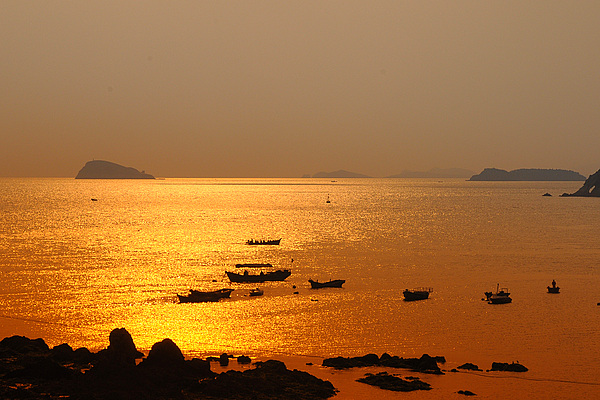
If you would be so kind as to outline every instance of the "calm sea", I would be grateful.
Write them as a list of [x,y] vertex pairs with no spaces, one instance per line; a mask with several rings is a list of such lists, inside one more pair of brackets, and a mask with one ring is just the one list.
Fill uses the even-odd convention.
[[[445,355],[449,368],[469,361],[489,369],[492,361],[518,361],[529,368],[528,379],[565,380],[565,392],[600,380],[600,199],[558,197],[560,193],[576,191],[582,182],[470,182],[462,180],[346,179],[176,179],[133,181],[1,178],[0,183],[0,338],[15,334],[44,338],[52,346],[63,342],[96,350],[106,347],[110,330],[125,326],[139,348],[145,349],[168,336],[188,355],[217,355],[223,352],[254,355],[352,356],[386,352],[399,356]],[[246,295],[257,284],[230,284],[224,273],[238,263],[270,263],[279,268],[292,268],[292,275],[284,282],[260,284],[266,295],[254,299]],[[207,290],[233,286],[232,298],[218,303],[178,304],[176,295],[192,289]],[[491,306],[482,300],[483,294],[499,285],[510,289],[513,304]],[[402,302],[403,289],[429,285],[434,291],[428,301]],[[307,279],[346,279],[343,289],[310,290]],[[246,239],[282,238],[280,246],[247,246]],[[546,287],[554,278],[562,290],[557,296],[546,293]]]

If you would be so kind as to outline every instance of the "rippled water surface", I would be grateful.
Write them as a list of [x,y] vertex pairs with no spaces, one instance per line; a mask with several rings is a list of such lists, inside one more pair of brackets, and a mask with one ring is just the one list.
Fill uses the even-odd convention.
[[[600,199],[559,198],[560,193],[576,191],[581,182],[468,182],[460,180],[417,180],[221,179],[171,179],[151,181],[89,181],[69,179],[4,179],[0,179],[0,336],[18,334],[44,338],[52,346],[63,342],[96,350],[106,347],[109,330],[125,326],[141,349],[149,349],[152,344],[169,336],[188,354],[213,355],[221,352],[270,355],[349,356],[374,352],[408,356],[443,355],[457,365],[471,361],[488,368],[492,361],[519,361],[531,369],[529,377],[598,382],[600,366],[600,232]],[[230,284],[224,273],[238,263],[269,263],[294,272],[285,282],[259,284],[266,294],[258,299],[246,296],[256,284]],[[216,303],[178,304],[176,293],[234,287],[232,299]],[[498,283],[511,289],[512,304],[493,306],[482,301],[483,294]],[[402,302],[402,289],[430,285],[434,290],[429,301]],[[308,279],[346,279],[343,289],[309,290]],[[282,238],[280,246],[245,246],[249,239]],[[562,289],[559,295],[546,294],[546,287],[554,278]],[[554,197],[541,197],[547,191]]]

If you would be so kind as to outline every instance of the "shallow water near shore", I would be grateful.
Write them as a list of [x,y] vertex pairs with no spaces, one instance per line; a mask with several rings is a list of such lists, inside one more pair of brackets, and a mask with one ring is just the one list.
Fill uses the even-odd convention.
[[[524,373],[454,374],[424,379],[435,388],[419,395],[403,394],[403,398],[443,398],[440,389],[466,378],[464,390],[473,390],[480,399],[529,393],[529,398],[579,398],[573,394],[600,395],[600,306],[600,244],[597,239],[600,222],[600,200],[556,197],[561,193],[575,191],[582,182],[469,182],[458,180],[363,179],[330,181],[321,179],[169,179],[153,181],[85,181],[70,179],[4,179],[0,179],[0,336],[20,335],[44,338],[51,346],[66,342],[96,350],[106,347],[111,329],[125,326],[139,348],[146,351],[156,342],[168,336],[189,356],[245,354],[263,358],[310,360],[319,365],[324,357],[388,353],[411,358],[425,353],[447,357],[447,370],[469,361],[486,371],[494,361],[523,363],[531,371]],[[223,271],[235,269],[235,263],[271,263],[277,268],[292,268],[292,275],[284,282],[258,284],[230,284]],[[234,287],[232,298],[215,303],[178,304],[176,296],[191,289],[210,290]],[[498,283],[511,291],[512,304],[490,305],[481,300],[485,291],[493,290]],[[418,286],[434,287],[429,300],[404,303],[402,290]],[[307,279],[345,279],[344,288],[311,290]],[[279,246],[247,246],[244,241],[251,239],[283,238]],[[342,379],[357,372],[334,372],[313,366],[305,370]],[[546,294],[546,287],[554,278],[561,288],[561,294]],[[258,285],[265,291],[264,296],[251,298],[247,292]],[[351,393],[367,385],[348,383]],[[343,390],[337,397],[352,396]]]

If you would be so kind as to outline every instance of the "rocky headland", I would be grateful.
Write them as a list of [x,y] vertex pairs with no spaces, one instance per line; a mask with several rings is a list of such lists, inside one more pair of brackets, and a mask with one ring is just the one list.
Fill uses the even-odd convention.
[[600,197],[600,169],[597,172],[589,176],[585,181],[583,185],[580,189],[575,192],[570,194],[565,193],[561,196],[566,197],[572,196],[575,197]]
[[585,177],[577,172],[568,170],[556,169],[520,169],[509,171],[493,168],[485,168],[480,174],[474,175],[468,180],[473,181],[584,181]]
[[126,167],[112,162],[100,160],[94,160],[86,163],[84,167],[79,171],[75,179],[155,179],[155,177],[142,171],[141,172],[134,168],[130,167]]

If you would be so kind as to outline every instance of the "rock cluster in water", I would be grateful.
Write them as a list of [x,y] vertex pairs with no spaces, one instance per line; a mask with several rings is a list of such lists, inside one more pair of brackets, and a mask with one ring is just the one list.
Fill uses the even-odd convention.
[[385,353],[380,357],[375,354],[368,354],[364,356],[347,358],[345,357],[338,357],[325,359],[321,365],[338,369],[344,369],[358,367],[364,367],[377,366],[409,369],[418,372],[426,373],[443,374],[437,363],[439,362],[444,363],[446,359],[442,356],[432,357],[427,354],[423,354],[420,358],[405,358],[394,356]]
[[424,382],[417,378],[413,377],[408,377],[405,379],[389,374],[386,372],[382,372],[375,374],[367,373],[365,377],[357,379],[357,381],[381,388],[382,389],[394,391],[406,392],[418,390],[431,390],[431,387],[428,383]]
[[142,171],[141,172],[134,168],[130,167],[126,167],[112,162],[100,160],[94,160],[86,163],[84,167],[79,171],[75,178],[76,179],[155,179],[153,176]]
[[168,338],[153,345],[147,357],[138,351],[129,333],[124,329],[114,329],[109,336],[110,346],[94,354],[83,347],[75,350],[65,343],[50,349],[42,339],[33,340],[22,336],[14,336],[0,340],[0,399],[30,398],[41,399],[71,398],[99,400],[142,399],[154,400],[171,399],[239,399],[244,398],[259,399],[324,399],[335,395],[336,391],[331,383],[317,378],[305,372],[288,370],[283,363],[274,360],[256,364],[256,368],[242,372],[234,371],[218,374],[211,371],[209,361],[198,359],[186,360],[177,345]]
[[508,363],[500,362],[493,362],[492,367],[490,371],[498,371],[521,372],[527,372],[528,370],[529,369],[522,365],[517,362]]
[[471,363],[466,363],[459,366],[456,368],[459,369],[470,370],[475,371],[482,371],[478,366],[478,365]]
[[580,189],[575,192],[570,194],[569,193],[565,193],[561,196],[566,197],[572,196],[577,197],[600,197],[600,169],[597,172],[589,176],[585,181],[583,185]]

